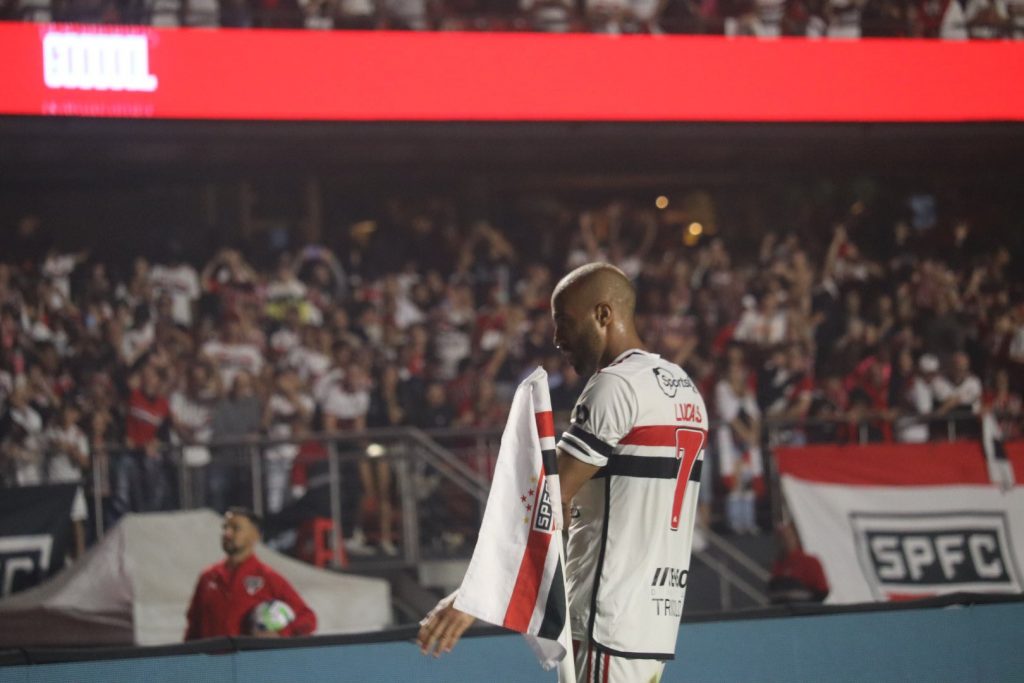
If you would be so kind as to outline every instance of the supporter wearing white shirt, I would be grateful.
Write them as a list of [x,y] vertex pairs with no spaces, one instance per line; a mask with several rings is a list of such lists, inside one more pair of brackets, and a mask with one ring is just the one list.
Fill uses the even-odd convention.
[[76,266],[85,259],[85,254],[61,254],[52,250],[47,256],[41,267],[41,271],[44,277],[53,283],[65,300],[70,300],[71,296],[70,283],[70,277]]
[[765,346],[770,346],[779,344],[786,340],[787,322],[786,311],[778,306],[777,295],[772,292],[766,292],[762,297],[757,307],[747,308],[741,316],[733,334],[736,341]]
[[302,329],[302,342],[292,348],[285,360],[286,365],[296,370],[301,381],[309,385],[317,385],[331,367],[331,347],[332,337],[329,331],[308,325]]
[[313,383],[313,397],[319,404],[323,405],[330,390],[336,385],[341,383],[345,376],[347,368],[353,359],[353,348],[345,341],[335,341],[331,350],[331,357],[323,356],[322,369]]
[[786,0],[755,0],[754,4],[755,10],[755,18],[752,25],[754,35],[767,38],[776,38],[782,36],[782,23],[786,9]]
[[[65,404],[60,411],[58,421],[45,432],[47,483],[51,484],[64,483],[82,483],[84,470],[88,468],[90,463],[88,439],[77,423],[80,416],[78,409],[72,404]],[[89,517],[83,487],[79,485],[76,491],[70,517],[73,523],[75,538],[75,556],[79,557],[85,552],[85,533],[84,522]]]
[[269,348],[275,358],[287,358],[292,351],[300,346],[302,342],[300,313],[297,307],[292,306],[287,309],[281,326],[270,335],[269,342]]
[[861,38],[861,20],[862,10],[865,0],[826,0],[825,11],[828,20],[826,34],[828,38],[857,39]]
[[180,388],[172,393],[169,400],[170,415],[174,426],[174,434],[178,443],[184,442],[192,445],[184,448],[183,455],[186,464],[193,467],[200,467],[209,463],[210,459],[209,449],[201,445],[210,441],[212,437],[212,411],[217,392],[211,381],[211,371],[205,364],[197,363],[191,367],[186,387]]
[[[330,431],[360,432],[365,430],[370,401],[371,380],[367,372],[360,364],[353,362],[344,368],[344,378],[339,382],[334,383],[327,389],[322,406],[325,430]],[[361,487],[359,504],[356,509],[363,510],[362,499],[368,497],[377,497],[381,510],[381,523],[390,518],[390,500],[386,499],[390,486],[390,464],[385,460],[372,461],[367,456],[358,462]],[[351,538],[344,541],[349,554],[370,554],[362,521],[358,519]],[[380,548],[386,555],[393,556],[398,553],[390,537],[390,528],[380,528]]]
[[39,413],[29,404],[27,387],[17,383],[10,397],[9,419],[16,425],[23,429],[25,434],[21,444],[25,449],[25,457],[18,460],[15,464],[15,478],[18,486],[38,485],[43,483],[42,452],[43,423]]
[[[312,397],[301,390],[301,383],[294,370],[285,369],[277,373],[275,390],[264,407],[263,423],[269,437],[277,439],[291,437],[293,433],[293,422],[298,421],[308,424],[315,410],[315,403]],[[284,506],[292,463],[298,453],[299,447],[293,443],[283,443],[270,446],[265,452],[267,467],[266,473],[267,503],[268,510],[272,513],[279,512]]]
[[149,280],[154,299],[164,294],[170,297],[172,305],[172,318],[176,324],[187,327],[191,326],[193,319],[193,305],[198,299],[201,293],[198,273],[195,268],[184,262],[173,265],[165,265],[159,264],[153,267],[149,274]]
[[352,430],[357,431],[365,429],[365,422],[370,403],[369,380],[365,370],[357,364],[353,363],[344,369],[344,375],[341,381],[333,383],[325,390],[322,403],[325,423],[325,427],[328,431],[343,430]]
[[240,372],[245,372],[254,377],[259,376],[264,364],[263,354],[255,344],[245,343],[241,337],[241,326],[237,319],[232,318],[225,323],[221,339],[208,341],[201,347],[201,354],[218,370],[222,386],[229,387],[233,385],[234,379]]
[[945,415],[953,411],[970,410],[974,415],[980,411],[982,392],[982,385],[980,379],[971,372],[969,358],[966,353],[959,352],[953,355],[951,372],[948,377],[938,376],[932,382],[932,390],[938,405],[936,415]]
[[[902,443],[923,443],[929,440],[929,424],[916,418],[930,414],[934,407],[934,399],[931,386],[938,368],[938,360],[930,354],[925,354],[919,361],[920,374],[912,374],[908,379],[901,398],[902,407],[910,414],[897,420],[895,425],[897,440]],[[902,373],[913,373],[913,360],[909,351],[904,351],[900,358]]]
[[734,364],[727,371],[727,376],[718,382],[715,389],[715,404],[719,419],[717,431],[717,454],[720,464],[720,471],[728,493],[726,510],[729,527],[736,533],[753,533],[757,530],[755,510],[755,488],[760,488],[763,468],[759,443],[760,435],[760,411],[753,392],[748,383],[747,371],[743,366]]

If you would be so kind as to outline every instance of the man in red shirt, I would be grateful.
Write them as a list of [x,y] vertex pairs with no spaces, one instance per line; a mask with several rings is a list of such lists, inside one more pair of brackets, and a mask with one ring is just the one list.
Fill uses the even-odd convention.
[[161,448],[161,437],[169,417],[169,406],[160,369],[148,362],[129,382],[131,392],[124,424],[126,449],[117,455],[113,468],[113,500],[114,512],[118,517],[130,511],[152,511],[166,509],[169,503],[171,479],[167,470],[168,466]]
[[[226,636],[253,635],[269,637],[308,635],[316,629],[316,616],[290,584],[285,579],[255,556],[254,549],[260,537],[260,520],[251,510],[234,506],[225,513],[222,530],[222,547],[227,555],[226,559],[207,568],[200,575],[187,614],[188,624],[184,640]],[[268,600],[278,600],[287,604],[295,614],[294,619],[280,631],[252,630],[250,622],[250,613],[254,607]]]
[[776,529],[779,542],[779,555],[773,566],[771,578],[769,582],[769,594],[773,603],[777,604],[799,602],[822,602],[828,595],[830,588],[819,559],[804,552],[793,523],[781,523]]

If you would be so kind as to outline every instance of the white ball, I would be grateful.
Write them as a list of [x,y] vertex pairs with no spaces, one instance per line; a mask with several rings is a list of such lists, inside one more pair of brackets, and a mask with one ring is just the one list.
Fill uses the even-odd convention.
[[280,631],[294,620],[295,614],[292,608],[287,604],[278,600],[270,600],[259,604],[253,608],[250,616],[254,631]]

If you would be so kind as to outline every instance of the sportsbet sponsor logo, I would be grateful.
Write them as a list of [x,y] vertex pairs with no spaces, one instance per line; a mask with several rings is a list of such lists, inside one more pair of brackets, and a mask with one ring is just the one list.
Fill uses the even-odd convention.
[[1015,564],[1009,542],[1008,526],[1005,516],[998,512],[965,512],[959,513],[886,514],[868,513],[853,513],[850,518],[855,535],[862,569],[877,598],[922,596],[959,591],[986,592],[1021,592],[1020,574]]
[[680,388],[691,387],[692,383],[686,379],[672,375],[668,369],[662,368],[654,368],[652,371],[656,379],[658,385],[664,394],[670,398],[674,398]]

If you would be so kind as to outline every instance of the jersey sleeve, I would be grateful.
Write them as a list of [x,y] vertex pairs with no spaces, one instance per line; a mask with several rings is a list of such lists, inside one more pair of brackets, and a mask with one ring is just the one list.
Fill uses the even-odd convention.
[[267,575],[272,588],[275,598],[287,603],[293,610],[295,614],[295,619],[280,631],[283,636],[296,636],[309,635],[315,631],[317,623],[316,615],[288,582],[280,575],[275,572]]
[[586,463],[599,467],[606,465],[613,450],[619,442],[632,428],[636,421],[638,410],[634,393],[625,378],[609,373],[598,373],[588,382],[574,408],[570,427],[562,436],[558,444],[559,449]]
[[197,581],[195,589],[186,614],[187,625],[183,640],[188,641],[198,639],[203,637],[202,627],[200,613],[200,596],[204,575],[201,575]]

